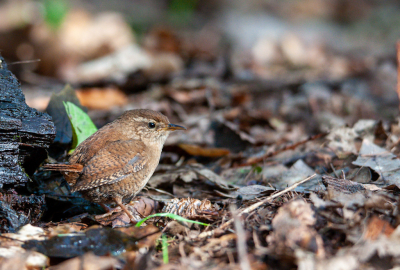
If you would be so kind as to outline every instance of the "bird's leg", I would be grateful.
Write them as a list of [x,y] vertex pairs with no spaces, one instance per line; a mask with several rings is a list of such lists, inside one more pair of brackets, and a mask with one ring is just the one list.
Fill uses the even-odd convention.
[[112,208],[108,206],[103,203],[99,203],[99,205],[107,212],[105,213],[100,215],[96,215],[95,218],[98,219],[102,219],[112,215],[112,214],[118,210],[119,209],[113,208]]
[[132,223],[137,223],[137,220],[135,220],[132,214],[128,210],[124,204],[122,203],[122,199],[118,197],[116,198],[114,198],[114,200],[128,216]]
[[112,213],[114,209],[110,207],[103,203],[99,203],[99,204],[107,213],[111,212]]

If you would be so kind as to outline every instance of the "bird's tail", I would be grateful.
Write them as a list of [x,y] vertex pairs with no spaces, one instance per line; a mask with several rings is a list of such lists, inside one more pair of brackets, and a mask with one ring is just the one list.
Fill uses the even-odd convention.
[[54,171],[73,172],[78,172],[78,173],[82,171],[83,167],[81,164],[46,164],[42,167],[46,170]]

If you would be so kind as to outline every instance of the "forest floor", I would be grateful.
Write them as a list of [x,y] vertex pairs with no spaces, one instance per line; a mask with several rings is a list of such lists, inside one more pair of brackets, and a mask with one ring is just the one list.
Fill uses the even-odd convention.
[[[23,28],[10,27],[0,32],[0,47],[9,67],[21,81],[27,104],[41,111],[47,111],[56,123],[57,137],[48,150],[49,156],[45,162],[67,162],[72,134],[66,113],[50,111],[48,105],[67,100],[84,107],[97,127],[101,127],[129,109],[146,108],[162,112],[174,123],[184,125],[188,131],[172,133],[164,146],[159,166],[146,186],[127,207],[139,221],[154,213],[171,213],[198,223],[162,216],[148,219],[138,227],[130,223],[127,215],[119,209],[107,217],[98,205],[84,200],[79,193],[72,193],[61,174],[45,171],[40,166],[29,176],[31,181],[23,186],[4,185],[0,200],[1,211],[13,211],[14,217],[1,214],[0,269],[232,269],[398,269],[400,263],[400,218],[399,209],[400,173],[400,124],[398,120],[398,96],[396,90],[397,62],[394,43],[390,54],[358,54],[350,49],[338,50],[320,41],[308,40],[297,34],[289,33],[276,40],[260,39],[250,51],[239,53],[211,28],[196,32],[177,32],[170,28],[154,27],[138,41],[122,17],[115,14],[92,15],[81,10],[69,14],[56,31],[43,24],[33,24]],[[38,205],[18,205],[18,199],[32,194],[45,199]],[[21,64],[12,61],[34,57],[42,60]]]

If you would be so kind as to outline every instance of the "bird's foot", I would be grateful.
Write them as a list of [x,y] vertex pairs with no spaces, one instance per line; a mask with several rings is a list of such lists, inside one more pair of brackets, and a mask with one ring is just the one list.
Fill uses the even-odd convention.
[[122,209],[118,206],[114,208],[109,207],[106,205],[101,203],[100,205],[106,212],[106,213],[94,216],[96,220],[98,219],[102,219],[106,218],[110,216],[114,213],[122,211],[120,210]]
[[135,219],[131,212],[130,212],[122,202],[122,200],[118,198],[114,199],[114,200],[121,209],[126,213],[129,218],[131,222],[131,223],[135,224],[139,221],[136,219]]

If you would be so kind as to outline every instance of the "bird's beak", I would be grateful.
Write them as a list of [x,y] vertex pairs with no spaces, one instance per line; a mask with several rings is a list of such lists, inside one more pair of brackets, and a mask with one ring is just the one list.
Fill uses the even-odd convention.
[[182,126],[173,124],[168,124],[168,127],[165,129],[169,131],[182,130],[186,130],[186,128]]

